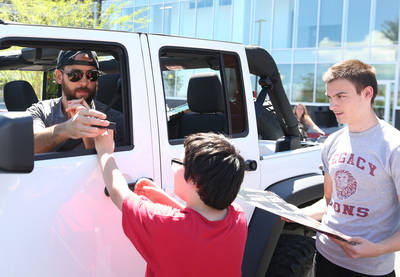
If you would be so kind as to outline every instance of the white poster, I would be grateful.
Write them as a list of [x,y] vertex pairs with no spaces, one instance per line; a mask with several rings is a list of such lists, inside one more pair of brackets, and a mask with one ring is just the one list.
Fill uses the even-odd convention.
[[290,220],[320,232],[334,237],[343,241],[347,241],[349,237],[333,229],[321,224],[320,222],[302,213],[300,209],[293,205],[288,203],[280,197],[274,193],[270,191],[266,191],[250,189],[243,189],[239,191],[238,198],[254,206]]

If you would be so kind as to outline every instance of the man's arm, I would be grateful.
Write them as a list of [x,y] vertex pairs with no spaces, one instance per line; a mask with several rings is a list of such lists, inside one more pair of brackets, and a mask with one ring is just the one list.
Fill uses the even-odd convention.
[[103,130],[99,128],[93,127],[90,125],[95,125],[108,126],[109,122],[105,119],[106,115],[95,110],[82,109],[75,114],[75,115],[65,122],[42,129],[34,129],[34,153],[40,153],[49,152],[61,143],[70,138],[74,139],[81,138],[92,138],[97,136],[103,132]]
[[324,179],[324,197],[320,200],[312,205],[301,209],[302,212],[311,217],[319,221],[321,220],[327,209],[329,203],[331,199],[332,191],[332,180],[329,174],[325,172]]
[[48,152],[55,148],[56,146],[65,141],[68,137],[64,130],[65,130],[64,123],[60,123],[49,127],[37,130],[36,128],[34,131],[34,153],[43,153]]

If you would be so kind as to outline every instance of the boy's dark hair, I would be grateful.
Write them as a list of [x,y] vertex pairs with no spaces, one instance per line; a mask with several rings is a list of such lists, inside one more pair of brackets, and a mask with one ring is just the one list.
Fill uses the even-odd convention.
[[361,92],[365,87],[370,86],[373,88],[373,95],[371,99],[371,103],[372,105],[377,94],[377,86],[376,73],[374,67],[364,63],[359,60],[347,60],[335,64],[329,68],[327,72],[323,76],[323,82],[328,83],[337,79],[345,79],[351,82],[355,87],[358,94],[361,94]]
[[185,151],[185,159],[184,157],[185,168],[184,177],[187,182],[190,178],[197,186],[199,195],[201,199],[206,205],[219,210],[223,210],[233,202],[237,195],[244,177],[245,163],[243,158],[232,144],[223,135],[219,135],[212,133],[198,133],[190,135],[186,138],[184,143]]

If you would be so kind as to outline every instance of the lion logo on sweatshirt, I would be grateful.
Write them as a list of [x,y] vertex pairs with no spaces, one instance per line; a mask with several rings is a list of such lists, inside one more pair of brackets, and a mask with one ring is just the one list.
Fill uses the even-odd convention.
[[337,170],[334,177],[336,187],[336,191],[337,197],[341,200],[343,200],[348,198],[356,192],[357,186],[357,182],[353,176],[349,171],[345,170]]

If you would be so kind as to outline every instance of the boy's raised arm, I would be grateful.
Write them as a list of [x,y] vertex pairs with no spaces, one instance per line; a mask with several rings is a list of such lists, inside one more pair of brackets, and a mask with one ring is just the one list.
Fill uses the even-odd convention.
[[119,169],[112,154],[114,150],[113,130],[106,130],[104,133],[95,138],[95,145],[97,152],[98,159],[103,176],[104,181],[111,198],[115,205],[121,210],[123,201],[128,195],[132,195],[133,193],[129,188],[127,183],[122,173]]

